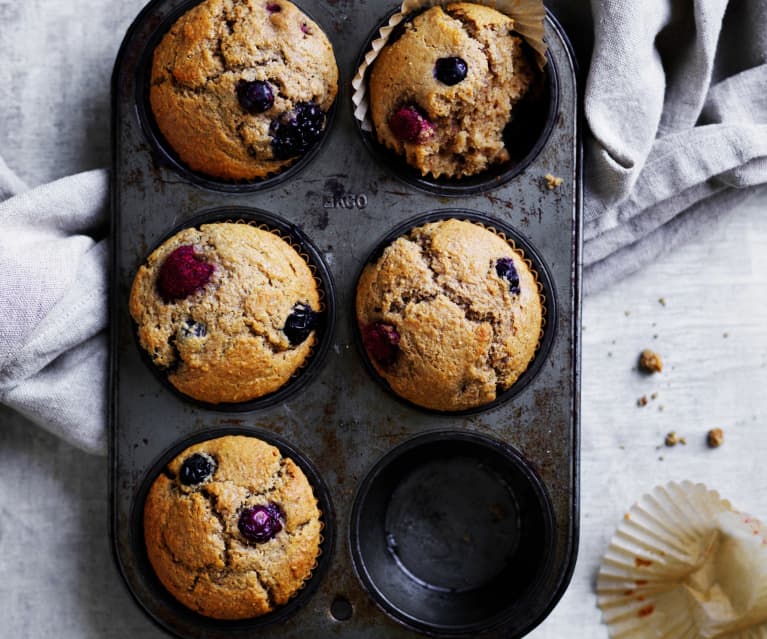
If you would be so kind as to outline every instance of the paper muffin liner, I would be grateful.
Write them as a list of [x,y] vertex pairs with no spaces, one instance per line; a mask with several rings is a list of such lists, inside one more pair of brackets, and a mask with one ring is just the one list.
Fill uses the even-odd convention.
[[[459,0],[403,0],[400,10],[393,14],[385,25],[379,29],[377,37],[373,39],[352,81],[353,92],[352,99],[354,106],[354,117],[358,120],[363,131],[370,132],[374,129],[368,115],[369,107],[366,77],[369,68],[387,43],[392,32],[409,14],[438,5],[445,5]],[[514,29],[531,47],[535,53],[537,63],[540,70],[545,66],[547,46],[544,39],[545,8],[542,0],[466,0],[473,3],[487,6],[506,14],[514,20]]]
[[597,582],[598,603],[612,639],[767,639],[767,530],[758,519],[735,510],[728,501],[702,484],[673,482],[656,488],[634,505],[619,526],[603,559]]

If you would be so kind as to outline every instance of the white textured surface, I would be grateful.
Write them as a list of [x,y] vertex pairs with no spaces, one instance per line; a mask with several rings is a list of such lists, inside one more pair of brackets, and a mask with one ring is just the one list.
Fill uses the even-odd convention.
[[[767,436],[767,195],[730,213],[699,238],[618,285],[590,297],[584,302],[581,549],[572,585],[556,610],[530,637],[537,639],[607,639],[595,604],[594,583],[599,560],[619,520],[635,499],[658,483],[686,479],[705,482],[742,509],[767,519],[767,473],[763,467]],[[108,536],[107,461],[83,454],[5,409],[0,410],[0,636],[13,638],[102,639],[165,638],[132,603],[113,564]],[[0,0],[0,150],[10,166],[32,185],[108,162],[108,74],[121,36],[142,4],[141,0],[113,2],[105,13],[103,1]],[[633,370],[638,352],[649,345],[664,355],[664,373],[647,379]],[[716,425],[725,429],[726,445],[712,452],[705,447],[705,432]],[[37,73],[67,78],[53,83],[51,95],[30,92]],[[657,450],[669,429],[687,438],[688,446]],[[51,118],[35,117],[24,105],[43,102]],[[636,406],[637,397],[657,391],[659,397],[642,408]],[[89,50],[88,59],[69,56],[62,40],[75,51]],[[43,11],[50,17],[38,26]]]

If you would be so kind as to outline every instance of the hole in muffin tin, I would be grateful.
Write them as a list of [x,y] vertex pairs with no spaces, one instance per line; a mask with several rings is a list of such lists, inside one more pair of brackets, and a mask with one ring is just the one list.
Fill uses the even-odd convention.
[[[143,579],[141,586],[146,592],[133,592],[138,602],[149,614],[155,622],[181,636],[203,636],[208,631],[226,632],[235,637],[250,637],[260,628],[285,621],[306,604],[316,592],[331,564],[335,538],[335,515],[329,489],[312,462],[292,444],[268,431],[256,428],[222,428],[202,432],[175,444],[161,455],[150,467],[140,485],[132,505],[129,524],[134,557]],[[219,620],[204,616],[183,605],[166,590],[155,573],[149,561],[144,541],[143,518],[144,503],[153,482],[164,470],[169,462],[191,445],[227,435],[244,435],[258,438],[278,448],[283,456],[291,458],[305,474],[317,500],[322,525],[320,549],[315,568],[298,592],[285,604],[262,616],[240,620]]]
[[537,588],[550,565],[555,526],[551,501],[539,477],[523,456],[506,443],[479,434],[462,431],[439,431],[417,436],[396,447],[376,463],[361,484],[352,508],[350,535],[351,554],[356,574],[377,605],[397,621],[422,633],[440,636],[473,636],[503,626],[510,636],[520,636],[535,620],[528,618],[537,594]]
[[140,264],[145,264],[147,257],[172,236],[187,228],[198,227],[204,224],[225,222],[250,224],[274,233],[291,244],[307,263],[317,283],[321,306],[315,331],[316,343],[306,361],[282,387],[273,392],[258,398],[242,402],[225,402],[214,404],[195,399],[178,390],[167,378],[167,372],[157,366],[140,343],[136,322],[131,318],[135,345],[139,352],[142,360],[164,387],[188,403],[211,410],[225,412],[248,412],[286,401],[317,376],[323,365],[333,337],[336,317],[336,301],[335,286],[330,271],[324,261],[319,250],[297,226],[277,216],[258,209],[235,206],[228,206],[201,213],[173,229],[151,248]]
[[[444,196],[463,196],[485,192],[498,188],[525,170],[535,159],[548,141],[557,117],[559,96],[557,72],[551,53],[547,53],[547,63],[527,93],[512,109],[515,116],[509,125],[510,133],[518,144],[512,148],[506,147],[512,157],[509,161],[495,165],[476,175],[459,178],[435,178],[431,175],[423,176],[418,169],[410,166],[403,157],[379,143],[374,130],[365,131],[357,117],[353,119],[365,146],[378,162],[383,165],[400,179],[418,189]],[[361,65],[381,27],[387,24],[390,17],[400,9],[388,13],[374,29],[366,40],[356,64],[355,70]],[[398,27],[410,22],[418,13],[414,13],[406,18]],[[372,65],[366,71],[364,81],[367,86]],[[528,45],[524,44],[523,48],[528,56],[532,54]],[[392,34],[395,39],[399,37],[396,27]],[[370,112],[366,116],[372,127]],[[547,10],[547,20],[552,20]]]
[[[270,176],[253,180],[229,180],[192,170],[185,165],[173,148],[165,139],[158,126],[153,115],[149,99],[151,72],[154,50],[175,22],[185,13],[204,0],[191,0],[179,6],[164,19],[148,40],[136,69],[136,110],[139,123],[154,152],[152,156],[153,162],[169,168],[191,183],[208,189],[230,193],[248,193],[267,189],[278,185],[296,176],[311,163],[327,140],[334,121],[338,95],[326,115],[325,126],[319,139],[307,152],[281,171]],[[318,21],[299,4],[291,0],[305,15],[319,25]]]
[[[374,248],[363,263],[355,279],[355,291],[352,297],[352,330],[361,357],[368,372],[392,397],[409,406],[431,414],[444,416],[471,415],[491,410],[508,401],[523,391],[541,370],[554,341],[557,321],[557,304],[553,281],[543,260],[534,247],[509,225],[482,213],[465,209],[443,209],[422,214],[404,222],[392,229]],[[356,315],[356,286],[364,269],[368,264],[375,263],[382,255],[385,248],[398,238],[425,224],[448,219],[455,219],[475,222],[486,228],[497,231],[505,236],[529,261],[539,283],[543,309],[543,322],[542,333],[538,348],[527,368],[508,389],[497,394],[494,400],[480,406],[458,411],[440,411],[424,407],[410,401],[393,391],[387,381],[379,375],[371,361],[364,346],[360,328]]]

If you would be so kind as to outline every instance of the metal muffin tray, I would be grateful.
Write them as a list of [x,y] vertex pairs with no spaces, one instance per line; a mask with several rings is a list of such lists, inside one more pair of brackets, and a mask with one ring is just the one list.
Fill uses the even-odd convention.
[[[373,34],[396,7],[396,1],[300,0],[294,2],[324,29],[333,45],[340,73],[340,91],[321,144],[278,178],[255,183],[222,183],[187,170],[164,144],[146,104],[147,69],[154,46],[173,21],[197,1],[153,0],[139,15],[125,37],[113,74],[112,268],[110,404],[111,532],[117,565],[137,602],[158,625],[180,637],[364,637],[372,639],[436,636],[521,637],[544,619],[566,589],[574,566],[578,543],[579,475],[581,168],[577,93],[573,58],[567,39],[552,14],[547,17],[548,66],[538,101],[527,108],[516,133],[535,132],[521,156],[487,175],[463,182],[422,180],[379,146],[353,119],[350,82]],[[392,395],[365,359],[354,317],[355,282],[365,262],[392,232],[424,220],[453,216],[481,221],[505,232],[534,264],[546,299],[546,323],[540,350],[518,387],[488,407],[463,414],[442,414],[417,408]],[[324,282],[326,311],[320,342],[309,364],[285,393],[244,405],[208,406],[184,398],[148,365],[139,348],[127,306],[132,278],[153,247],[179,227],[219,218],[261,222],[307,246]],[[315,489],[324,522],[322,551],[310,580],[288,604],[263,617],[234,623],[207,619],[178,604],[161,586],[147,561],[142,534],[143,499],[154,477],[173,456],[195,441],[232,433],[250,434],[274,443],[303,468]],[[547,189],[546,174],[564,178],[557,188]]]

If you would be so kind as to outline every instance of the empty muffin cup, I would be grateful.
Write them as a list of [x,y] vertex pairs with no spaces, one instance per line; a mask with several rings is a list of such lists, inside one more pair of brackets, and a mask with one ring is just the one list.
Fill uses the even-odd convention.
[[302,9],[288,0],[252,3],[223,3],[210,0],[189,0],[168,15],[149,40],[137,69],[136,104],[140,123],[158,161],[195,185],[226,192],[243,193],[272,187],[296,175],[309,164],[323,144],[332,125],[339,76],[331,44],[320,26]]
[[330,566],[335,534],[334,512],[328,489],[314,465],[295,446],[265,430],[240,428],[206,431],[172,446],[153,464],[142,482],[130,514],[135,555],[142,575],[139,600],[150,615],[181,636],[202,636],[209,632],[230,632],[232,636],[246,636],[264,626],[286,620],[310,600]]
[[377,605],[399,622],[423,633],[445,636],[482,634],[503,624],[513,635],[536,622],[528,617],[539,581],[545,572],[553,543],[554,525],[551,502],[540,479],[521,454],[503,442],[481,435],[459,431],[438,431],[415,437],[386,454],[362,481],[353,506],[350,531],[352,558],[358,577]]
[[195,404],[223,411],[249,411],[287,400],[317,374],[329,347],[335,323],[335,298],[333,280],[317,248],[296,226],[266,212],[244,207],[228,207],[203,213],[173,230],[152,250],[137,271],[131,290],[129,304],[138,346],[144,361],[166,387]]
[[357,280],[354,332],[365,364],[372,376],[397,398],[419,408],[443,415],[470,414],[491,409],[519,394],[540,371],[553,342],[556,326],[556,299],[549,273],[539,254],[521,235],[504,223],[479,212],[461,209],[445,209],[421,215],[397,226],[377,245],[363,266]]
[[[423,18],[424,7],[412,7],[406,14],[395,10],[373,30],[361,52],[354,82],[354,118],[364,144],[373,155],[399,178],[419,189],[447,196],[461,196],[495,189],[523,171],[545,146],[556,119],[558,104],[557,72],[551,56],[546,53],[544,67],[539,69],[538,60],[544,58],[523,40],[512,38],[512,43],[492,44],[474,37],[488,16],[473,17],[465,15],[465,10],[489,11],[482,3],[428,3],[442,5],[442,15],[412,30],[410,24]],[[485,73],[497,80],[490,68],[511,66],[507,61],[485,59],[496,48],[501,51],[514,49],[517,68],[523,80],[510,76],[491,92]],[[392,60],[386,59],[387,47],[402,46],[403,33],[413,38],[416,49],[391,53]],[[402,89],[406,83],[402,75],[416,74],[413,90]],[[383,77],[375,78],[377,64],[390,65]],[[511,117],[498,105],[509,99],[512,95]],[[371,95],[371,79],[386,98]],[[504,29],[487,29],[493,38]],[[425,11],[441,11],[439,5]]]

